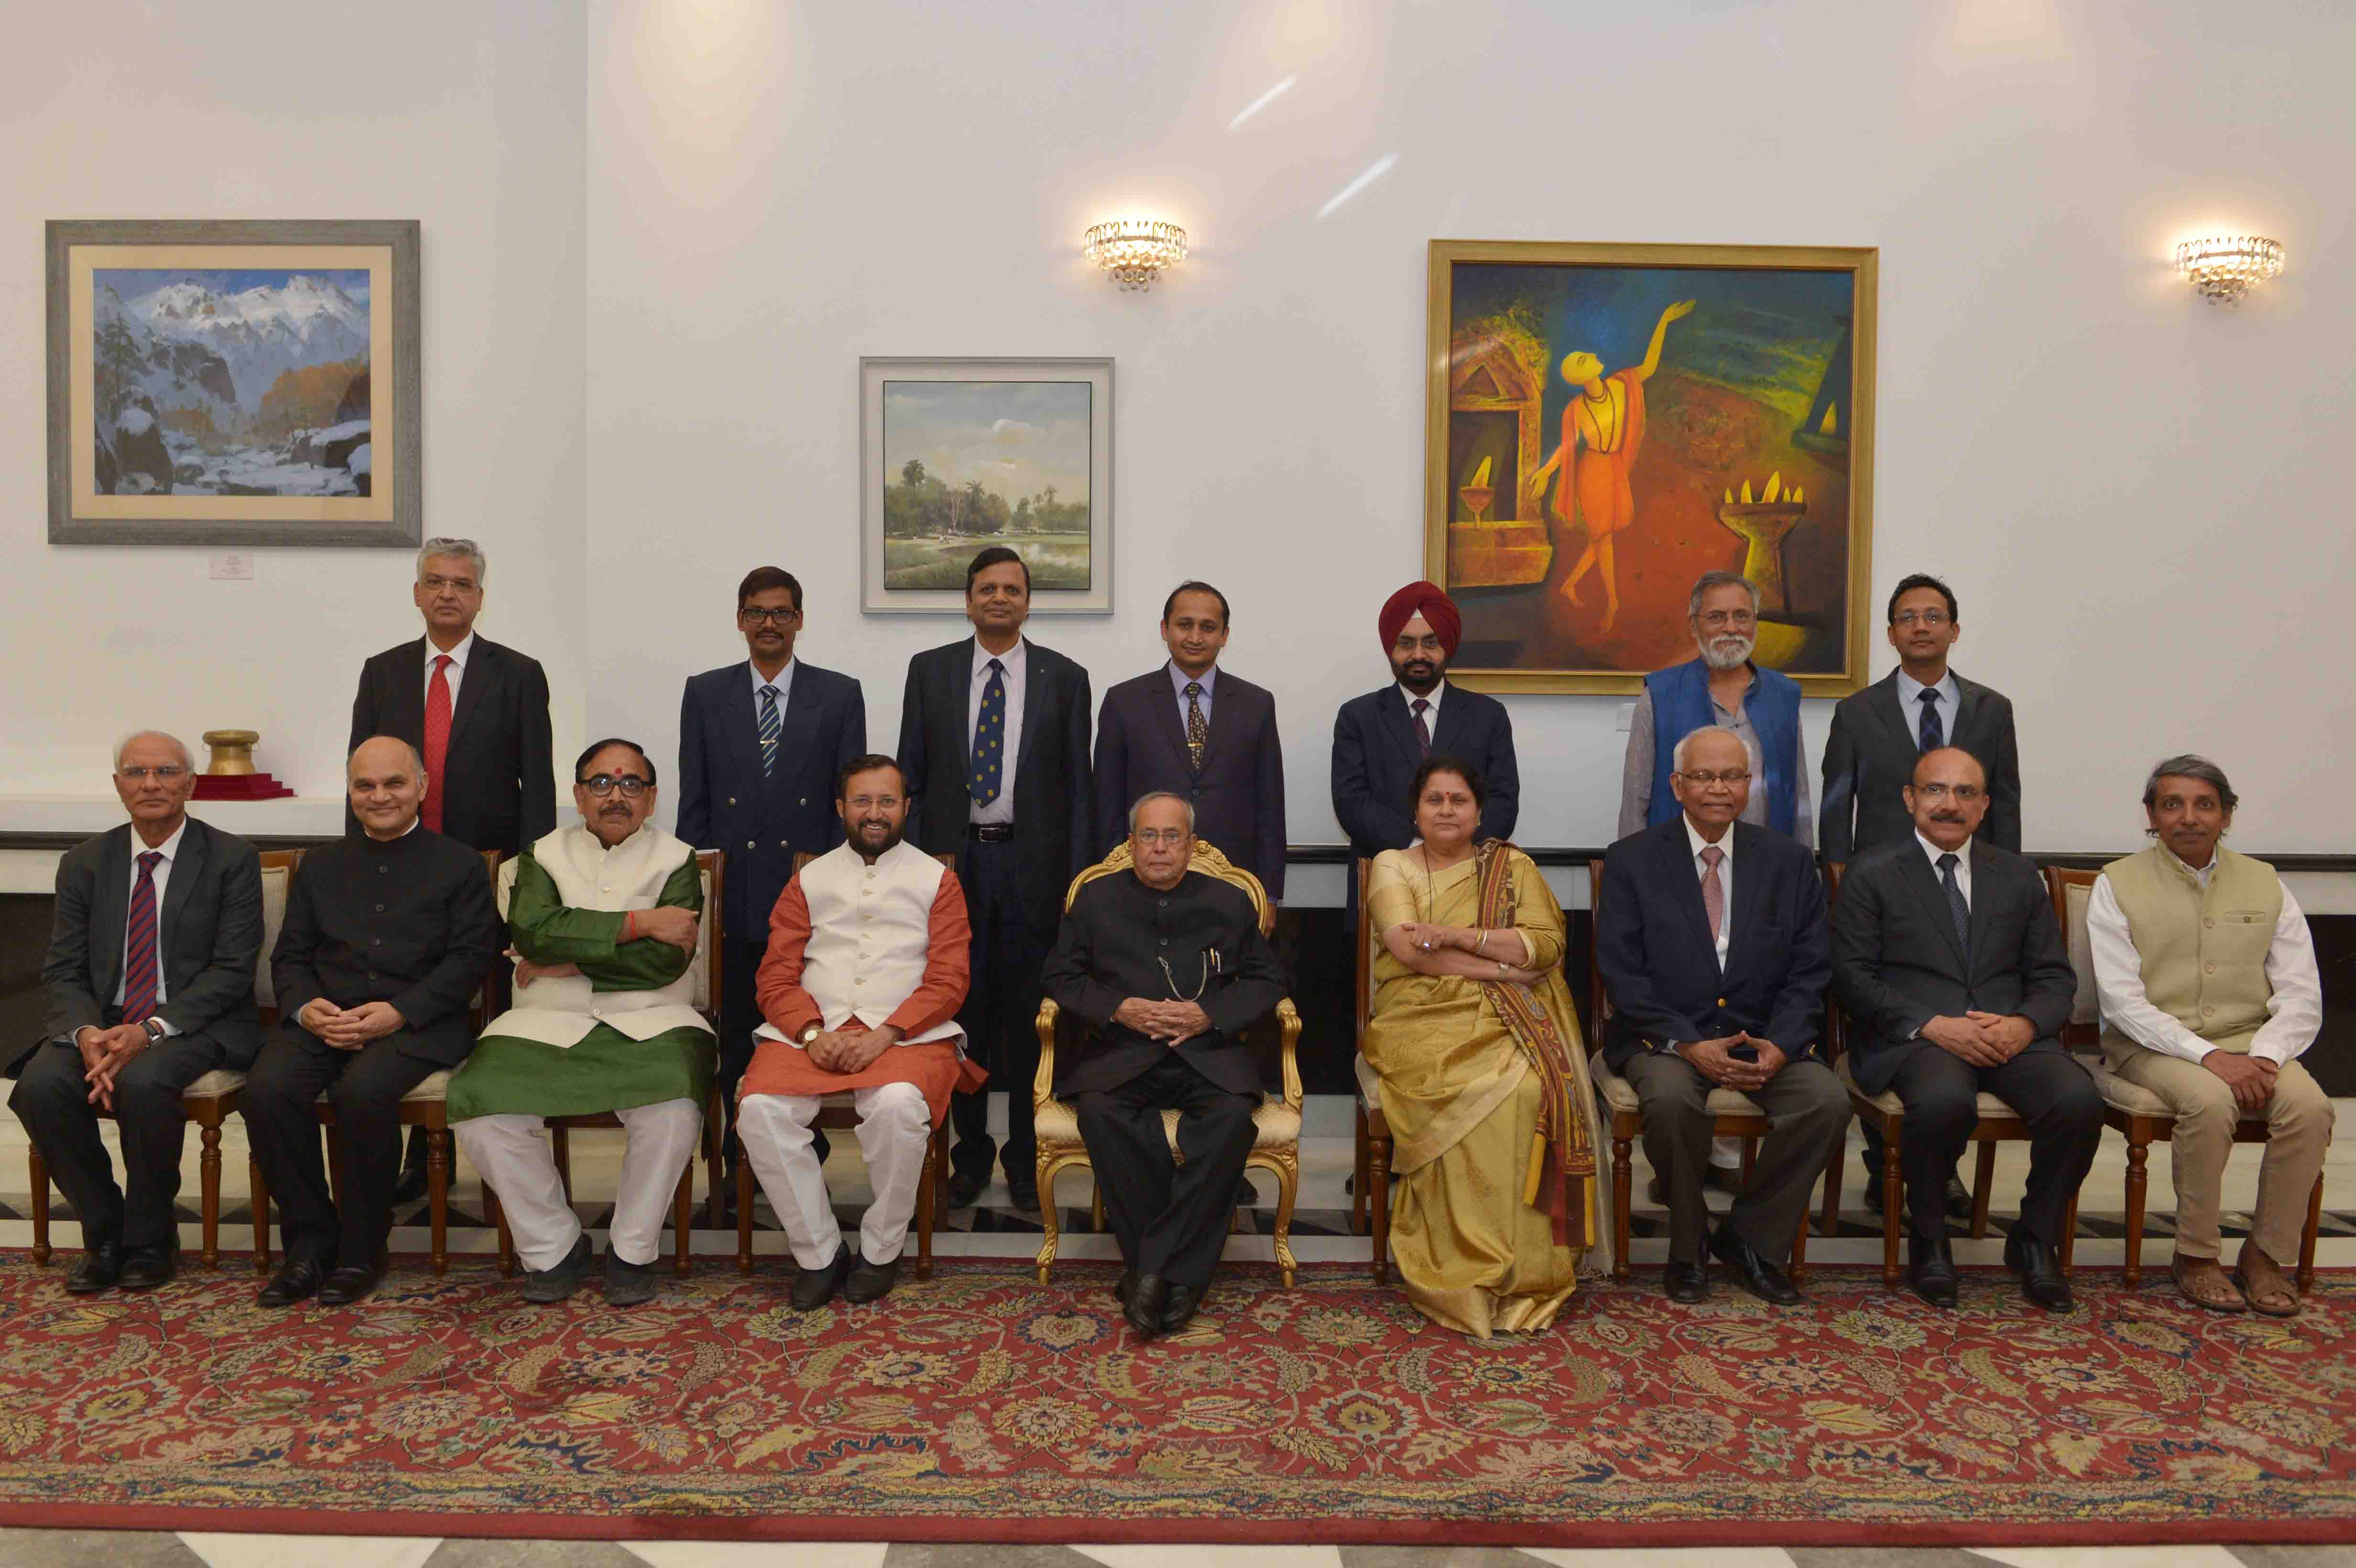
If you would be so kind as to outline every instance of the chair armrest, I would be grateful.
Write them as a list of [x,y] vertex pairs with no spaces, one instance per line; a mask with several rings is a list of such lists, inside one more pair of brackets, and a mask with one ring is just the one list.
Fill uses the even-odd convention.
[[1297,1043],[1301,1029],[1301,1019],[1293,1001],[1290,997],[1280,999],[1275,1009],[1280,1030],[1280,1053],[1284,1102],[1288,1108],[1298,1111],[1303,1104],[1303,1090],[1297,1060]]
[[1044,1106],[1052,1102],[1055,1071],[1055,1030],[1059,1009],[1054,999],[1043,999],[1035,1022],[1039,1043],[1039,1059],[1033,1087],[1034,1107]]

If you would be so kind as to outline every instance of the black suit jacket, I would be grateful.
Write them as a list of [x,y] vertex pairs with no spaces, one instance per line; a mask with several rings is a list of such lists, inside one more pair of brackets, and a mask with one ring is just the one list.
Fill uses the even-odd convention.
[[[1424,761],[1407,699],[1395,683],[1346,702],[1336,714],[1332,758],[1332,793],[1334,814],[1349,838],[1355,858],[1371,858],[1384,849],[1405,848],[1418,838],[1409,793],[1413,774]],[[1486,793],[1476,837],[1510,839],[1518,816],[1519,779],[1510,719],[1501,702],[1451,683],[1441,699],[1431,752],[1457,756],[1481,771]]]
[[1095,828],[1092,854],[1099,859],[1128,836],[1127,813],[1139,796],[1163,790],[1189,799],[1195,812],[1195,835],[1258,879],[1271,899],[1282,898],[1286,863],[1287,832],[1282,750],[1271,692],[1219,669],[1213,690],[1203,765],[1195,771],[1187,746],[1181,702],[1167,666],[1108,688],[1098,717],[1094,764]]
[[765,943],[772,910],[791,875],[798,852],[822,853],[843,842],[844,831],[834,805],[839,770],[868,750],[863,690],[855,678],[797,661],[781,719],[776,773],[762,773],[755,699],[748,663],[741,661],[691,677],[684,688],[680,729],[677,835],[691,846],[725,850],[723,933],[739,941]]
[[1100,876],[1079,890],[1041,976],[1045,994],[1089,1027],[1084,1049],[1057,1057],[1055,1087],[1060,1095],[1116,1089],[1146,1071],[1173,1049],[1114,1021],[1115,1011],[1130,997],[1170,999],[1173,975],[1182,997],[1202,987],[1196,1000],[1211,1021],[1212,1029],[1174,1048],[1205,1078],[1233,1093],[1260,1093],[1258,1067],[1242,1034],[1285,996],[1284,971],[1261,934],[1250,898],[1234,885],[1193,870],[1166,893],[1149,887],[1131,870]]
[[1970,845],[1969,963],[1956,939],[1952,913],[1933,864],[1911,831],[1906,838],[1861,853],[1846,867],[1833,914],[1834,994],[1848,1020],[1851,1070],[1860,1088],[1872,1094],[1887,1089],[1902,1061],[1917,1051],[1941,1049],[1928,1040],[1906,1038],[1930,1019],[1976,1010],[2029,1018],[2039,1037],[2026,1050],[2064,1051],[2058,1037],[2072,1008],[2077,981],[2042,874],[2020,855],[1976,840]]
[[[1912,842],[1913,824],[1901,795],[1919,756],[1919,714],[1903,711],[1908,700],[1900,689],[1901,673],[1897,670],[1837,704],[1823,760],[1819,835],[1824,860],[1835,864],[1889,841]],[[2019,852],[2021,841],[2020,784],[2012,706],[2003,694],[1957,675],[1958,704],[1948,741],[1971,752],[1987,771],[1990,806],[1976,837],[2003,849]]]
[[[1023,901],[1035,924],[1044,928],[1055,923],[1071,880],[1090,862],[1092,789],[1089,748],[1091,694],[1087,674],[1076,662],[1026,639],[1024,705],[1014,784],[1013,824],[1021,848]],[[969,815],[967,767],[973,738],[968,718],[975,640],[969,638],[918,654],[910,660],[904,695],[898,759],[908,777],[914,803],[906,837],[930,854],[962,854]]]
[[1742,822],[1733,825],[1732,933],[1726,970],[1719,969],[1682,815],[1621,839],[1607,851],[1595,931],[1595,955],[1612,1009],[1603,1050],[1616,1070],[1640,1051],[1742,1031],[1773,1041],[1793,1060],[1817,1053],[1824,997],[1830,972],[1826,899],[1811,852],[1791,837]]
[[[509,858],[555,828],[555,791],[547,681],[537,660],[477,635],[455,698],[443,788],[443,833],[476,849],[496,849]],[[397,737],[423,752],[426,641],[423,636],[369,657],[363,668],[354,705],[348,751],[375,734]],[[347,834],[360,832],[359,823],[348,812]]]
[[291,880],[284,924],[271,964],[284,1028],[300,1029],[295,1016],[310,1000],[322,997],[347,1009],[372,1000],[390,1002],[407,1024],[394,1036],[404,1054],[452,1068],[465,1059],[476,1040],[469,1005],[506,943],[487,869],[477,850],[420,827],[402,838],[382,843],[358,833],[307,850]]
[[[189,817],[158,912],[163,944],[161,969],[167,998],[156,1015],[182,1037],[209,1037],[224,1050],[227,1066],[241,1071],[250,1065],[261,1043],[254,986],[264,927],[258,853],[245,840]],[[44,968],[44,1040],[71,1039],[83,1027],[107,1027],[123,967],[123,938],[133,870],[134,830],[128,823],[79,844],[62,858],[57,874],[52,934]]]

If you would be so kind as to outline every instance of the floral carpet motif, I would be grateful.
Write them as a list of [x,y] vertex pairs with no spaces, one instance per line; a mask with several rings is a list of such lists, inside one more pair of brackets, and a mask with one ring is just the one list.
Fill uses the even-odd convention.
[[1719,1282],[1708,1306],[1680,1308],[1647,1288],[1583,1292],[1547,1334],[1474,1342],[1427,1323],[1358,1265],[1309,1265],[1290,1291],[1267,1266],[1230,1266],[1190,1332],[1141,1346],[1119,1318],[1108,1265],[1065,1263],[1043,1289],[1022,1262],[953,1259],[877,1306],[793,1313],[774,1264],[751,1282],[712,1262],[644,1308],[607,1309],[591,1287],[564,1307],[530,1308],[486,1266],[457,1264],[442,1282],[411,1261],[361,1309],[256,1309],[250,1275],[194,1269],[158,1293],[81,1299],[19,1253],[0,1256],[0,1522],[156,1528],[859,1539],[1508,1541],[1575,1545],[2356,1540],[2356,1280],[2327,1274],[2300,1319],[2204,1316],[2160,1279],[2129,1294],[2115,1271],[2081,1271],[2077,1312],[2053,1318],[2024,1305],[2001,1273],[1967,1272],[1964,1308],[1945,1314],[1883,1288],[1872,1269],[1818,1269],[1803,1308],[1772,1309]]

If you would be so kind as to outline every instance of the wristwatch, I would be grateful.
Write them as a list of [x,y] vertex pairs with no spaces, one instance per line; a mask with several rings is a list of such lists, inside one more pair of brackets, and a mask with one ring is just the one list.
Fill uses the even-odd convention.
[[809,1045],[824,1031],[820,1023],[812,1023],[805,1028],[797,1037],[797,1043],[805,1047]]
[[161,1020],[153,1017],[142,1020],[142,1027],[146,1035],[148,1045],[159,1044],[166,1036],[166,1031]]

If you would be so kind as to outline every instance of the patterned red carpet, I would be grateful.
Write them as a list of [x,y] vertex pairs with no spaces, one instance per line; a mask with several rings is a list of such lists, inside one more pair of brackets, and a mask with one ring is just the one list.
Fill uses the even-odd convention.
[[2291,1322],[2202,1316],[2159,1278],[2128,1295],[2115,1270],[2082,1272],[2080,1310],[2055,1320],[2020,1304],[2002,1274],[1971,1273],[1963,1311],[1942,1315],[1858,1270],[1818,1271],[1805,1308],[1770,1309],[1720,1283],[1707,1307],[1677,1308],[1646,1288],[1584,1296],[1550,1334],[1479,1344],[1429,1326],[1355,1265],[1310,1266],[1289,1292],[1269,1267],[1231,1267],[1193,1332],[1140,1348],[1118,1317],[1107,1264],[1065,1264],[1044,1290],[1022,1263],[950,1260],[880,1307],[793,1314],[774,1264],[751,1283],[717,1260],[644,1309],[611,1311],[590,1290],[566,1307],[529,1309],[482,1264],[439,1281],[412,1262],[363,1310],[263,1313],[241,1268],[194,1272],[154,1296],[67,1298],[60,1269],[0,1255],[0,1524],[527,1536],[1504,1542],[1586,1545],[2356,1541],[2356,1280],[2326,1275],[2307,1316]]

